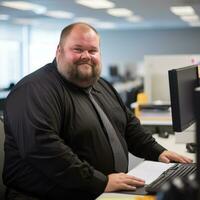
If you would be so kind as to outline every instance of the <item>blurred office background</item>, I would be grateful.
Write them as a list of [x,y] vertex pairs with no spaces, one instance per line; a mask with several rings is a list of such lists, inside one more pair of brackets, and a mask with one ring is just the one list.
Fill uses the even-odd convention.
[[[0,0],[0,88],[3,92],[0,97],[5,97],[13,84],[26,75],[53,60],[58,42],[60,33],[63,27],[73,22],[82,21],[90,23],[100,32],[101,38],[102,61],[103,67],[102,76],[114,84],[128,106],[135,101],[136,94],[143,89],[147,90],[150,100],[158,100],[169,101],[168,93],[163,94],[168,84],[166,78],[159,92],[161,94],[155,94],[155,99],[151,88],[159,87],[163,77],[167,77],[167,69],[169,68],[198,63],[200,60],[198,56],[200,52],[200,0],[123,0],[48,0],[5,1]],[[166,56],[181,56],[167,61],[167,66],[164,66]],[[177,63],[177,60],[182,58],[187,55],[187,61]],[[159,64],[159,56],[161,56],[161,64]],[[157,66],[153,65],[157,62]],[[156,75],[152,75],[155,71]]]

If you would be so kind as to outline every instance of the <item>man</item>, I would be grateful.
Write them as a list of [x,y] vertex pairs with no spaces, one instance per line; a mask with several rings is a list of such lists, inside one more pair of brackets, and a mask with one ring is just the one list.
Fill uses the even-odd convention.
[[[100,45],[100,37],[94,28],[87,24],[83,23],[76,23],[64,28],[61,34],[60,41],[56,53],[56,60],[24,78],[17,84],[8,97],[4,114],[6,138],[5,141],[5,164],[3,176],[5,184],[8,186],[8,199],[79,199],[94,199],[103,192],[108,192],[120,190],[131,190],[144,185],[144,181],[138,178],[127,175],[128,151],[140,157],[153,160],[158,160],[164,162],[176,161],[186,163],[191,162],[191,160],[172,152],[166,150],[155,141],[149,134],[145,133],[138,120],[131,112],[127,110],[117,93],[110,84],[100,77],[101,70]],[[109,133],[100,113],[99,107],[103,110],[104,116],[107,116],[107,122],[114,133],[113,139],[119,142],[117,146],[122,149],[116,154]],[[124,159],[121,166],[116,170],[118,156]]]

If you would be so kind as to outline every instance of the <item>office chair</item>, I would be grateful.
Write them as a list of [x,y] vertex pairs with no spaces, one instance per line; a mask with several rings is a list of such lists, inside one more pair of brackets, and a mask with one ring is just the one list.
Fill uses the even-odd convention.
[[127,107],[131,109],[131,105],[132,103],[137,101],[137,94],[139,93],[140,89],[139,87],[135,88],[130,89],[132,90],[126,92],[126,99],[125,103]]
[[4,131],[4,127],[2,118],[0,118],[0,199],[2,200],[4,199],[4,195],[6,187],[4,186],[2,178],[3,167],[4,159],[4,142],[5,138]]
[[140,93],[138,93],[137,96],[137,101],[136,99],[137,105],[135,109],[135,115],[138,117],[140,117],[140,111],[139,106],[143,104],[146,104],[148,102],[148,98],[146,93],[142,92]]

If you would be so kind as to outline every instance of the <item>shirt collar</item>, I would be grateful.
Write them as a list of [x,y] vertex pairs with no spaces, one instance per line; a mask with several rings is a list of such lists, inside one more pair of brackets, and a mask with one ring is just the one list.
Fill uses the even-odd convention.
[[92,87],[94,90],[95,91],[99,93],[101,93],[101,91],[98,86],[99,82],[98,84],[99,79]]

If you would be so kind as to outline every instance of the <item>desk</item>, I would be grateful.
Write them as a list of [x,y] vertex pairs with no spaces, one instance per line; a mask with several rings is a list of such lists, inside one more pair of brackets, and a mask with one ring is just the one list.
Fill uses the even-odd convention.
[[175,152],[188,157],[194,160],[195,162],[196,158],[194,153],[188,153],[186,149],[186,145],[184,144],[179,144],[181,143],[177,144],[176,141],[175,143],[176,139],[175,135],[171,135],[170,133],[169,138],[165,139],[167,138],[161,138],[157,135],[159,134],[154,134],[153,136],[156,140],[156,141],[167,149]]
[[[163,146],[169,150],[174,151],[182,155],[184,155],[194,160],[195,162],[195,154],[189,153],[188,153],[186,149],[185,144],[176,144],[175,141],[175,137],[174,135],[170,135],[169,138],[161,138],[156,134],[153,135],[153,136],[158,142],[159,143]],[[116,200],[133,200],[138,198],[135,198],[140,196],[136,195],[123,194],[117,193],[103,193],[102,195],[97,198],[97,200]]]
[[148,195],[145,196],[146,198],[144,199],[144,196],[143,196],[137,195],[128,195],[113,193],[107,193],[105,194],[106,193],[102,194],[99,198],[96,199],[98,200],[155,200],[155,197],[153,196],[148,196],[150,195],[146,196]]

